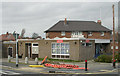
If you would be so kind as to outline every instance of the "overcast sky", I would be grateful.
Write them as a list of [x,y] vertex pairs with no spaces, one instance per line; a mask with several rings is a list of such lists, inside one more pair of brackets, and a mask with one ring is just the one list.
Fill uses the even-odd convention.
[[[99,19],[103,20],[102,21],[102,25],[110,29],[112,29],[112,15],[113,17],[112,10],[112,5],[115,4],[115,23],[116,27],[118,25],[117,21],[118,17],[118,6],[116,1],[116,3],[110,2],[3,2],[2,5],[2,13],[2,33],[6,33],[7,31],[13,33],[11,32],[17,31],[15,32],[21,33],[21,29],[22,31],[23,27],[26,31],[25,36],[29,36],[29,37],[35,32],[39,34],[40,36],[45,37],[44,32],[46,30],[52,26],[60,20],[64,20],[64,18],[67,18],[67,20],[74,20],[91,21],[95,21],[95,22]],[[101,13],[100,11],[101,9]]]

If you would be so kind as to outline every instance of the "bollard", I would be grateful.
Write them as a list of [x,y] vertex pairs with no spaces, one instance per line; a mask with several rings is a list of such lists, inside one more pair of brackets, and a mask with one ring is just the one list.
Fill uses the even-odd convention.
[[26,57],[25,60],[25,64],[28,64],[28,57]]
[[113,63],[113,67],[116,68],[116,64],[115,66],[116,60],[114,60]]
[[85,60],[85,71],[87,71],[87,60]]
[[11,58],[9,54],[8,57],[8,62],[11,62]]
[[38,65],[38,58],[36,56],[35,61],[36,65]]

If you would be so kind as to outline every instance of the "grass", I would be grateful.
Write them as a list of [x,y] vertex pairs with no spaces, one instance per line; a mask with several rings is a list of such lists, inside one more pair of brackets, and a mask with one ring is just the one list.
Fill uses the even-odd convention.
[[[46,59],[50,61],[54,61],[65,62],[80,62],[82,61],[78,61],[67,59],[54,59],[48,58]],[[38,58],[39,61],[41,61],[45,58]]]

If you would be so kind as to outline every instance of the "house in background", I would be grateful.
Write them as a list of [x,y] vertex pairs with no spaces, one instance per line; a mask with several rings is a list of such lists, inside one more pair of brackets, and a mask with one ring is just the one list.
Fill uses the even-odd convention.
[[[111,32],[113,32],[109,29],[103,26],[102,25],[102,24],[101,20],[98,20],[97,23],[93,21],[74,21],[66,20],[66,17],[64,21],[60,21],[58,22],[50,28],[49,29],[45,31],[46,35],[46,38],[50,39],[59,38],[84,38],[89,40],[93,39],[91,40],[95,40],[95,57],[99,56],[100,54],[100,53],[104,52],[108,53],[106,52],[110,52],[110,46]],[[84,45],[86,45],[85,43]]]
[[[13,34],[8,32],[5,34],[0,35],[0,40],[2,44],[2,56],[3,58],[7,58],[9,54],[11,57],[15,57],[16,55],[16,40],[15,42],[16,38],[16,33],[14,32]],[[20,34],[17,34],[17,38],[20,38],[19,35]]]

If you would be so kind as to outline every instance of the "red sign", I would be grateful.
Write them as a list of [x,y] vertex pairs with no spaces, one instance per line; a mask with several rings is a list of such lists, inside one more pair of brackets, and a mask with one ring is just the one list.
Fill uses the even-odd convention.
[[89,43],[91,41],[87,40],[86,39],[86,43]]
[[63,40],[57,40],[57,43],[63,43]]

